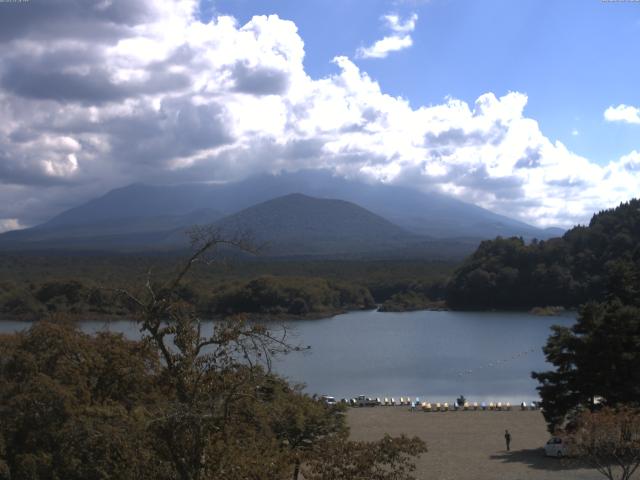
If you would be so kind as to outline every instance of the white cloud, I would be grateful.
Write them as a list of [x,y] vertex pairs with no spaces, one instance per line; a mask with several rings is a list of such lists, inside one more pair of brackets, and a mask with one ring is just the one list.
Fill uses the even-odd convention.
[[356,57],[361,58],[386,58],[390,53],[402,50],[410,47],[414,44],[410,34],[415,28],[418,17],[414,12],[408,19],[403,21],[397,14],[387,14],[382,17],[387,26],[393,33],[375,42],[370,47],[362,47],[357,50]]
[[24,228],[16,218],[3,218],[5,219],[0,218],[0,233],[8,231],[16,230]]
[[611,106],[606,109],[604,113],[604,117],[606,121],[613,122],[622,122],[634,124],[640,124],[640,108],[621,104],[615,107]]
[[[304,43],[294,23],[275,16],[256,16],[243,26],[231,17],[220,16],[205,24],[194,16],[196,2],[128,1],[129,8],[115,9],[106,20],[96,16],[90,32],[64,15],[64,9],[51,11],[65,20],[44,18],[35,33],[13,32],[11,38],[0,37],[5,54],[0,69],[0,219],[10,226],[31,224],[114,187],[133,182],[225,181],[256,173],[326,167],[337,174],[446,192],[492,210],[539,225],[568,225],[586,221],[593,212],[628,199],[640,192],[640,153],[635,151],[604,167],[572,152],[563,144],[545,137],[537,122],[524,114],[528,96],[518,92],[482,94],[472,105],[451,97],[439,104],[413,108],[406,99],[389,95],[348,57],[336,57],[336,74],[314,80],[304,71]],[[416,24],[413,16],[407,20],[385,20],[400,38]],[[66,27],[46,35],[59,22]],[[130,11],[139,12],[134,21],[126,16]],[[110,5],[126,5],[115,0]]]
[[358,58],[385,58],[392,52],[399,51],[412,46],[413,44],[412,38],[408,35],[399,36],[393,35],[394,36],[389,36],[377,41],[372,45],[368,47],[363,47],[358,50],[357,55]]
[[403,22],[400,17],[396,14],[388,14],[383,16],[383,18],[386,22],[389,28],[393,31],[399,33],[410,33],[415,29],[416,23],[418,19],[418,15],[414,13],[408,19]]

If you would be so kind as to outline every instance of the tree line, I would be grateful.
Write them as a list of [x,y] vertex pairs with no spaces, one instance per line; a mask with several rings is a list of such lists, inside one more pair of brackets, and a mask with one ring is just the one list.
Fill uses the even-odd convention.
[[533,241],[528,244],[521,238],[499,238],[482,242],[478,249],[455,272],[447,286],[446,299],[448,306],[459,309],[519,309],[550,305],[576,307],[589,301],[604,301],[614,297],[625,303],[633,303],[640,293],[640,200],[634,199],[615,208],[598,213],[593,216],[588,226],[578,226],[566,232],[562,237],[543,241]]
[[[393,311],[427,308],[444,297],[445,278],[430,280],[401,279],[375,280],[368,285],[350,280],[309,276],[273,275],[262,275],[252,278],[235,277],[211,280],[197,279],[181,284],[176,294],[193,304],[202,316],[215,317],[236,313],[245,313],[263,316],[288,317],[329,316],[340,312],[374,308],[379,304],[384,304],[384,309]],[[94,279],[81,279],[49,277],[20,282],[6,280],[0,282],[0,316],[30,320],[61,313],[87,317],[113,316],[126,317],[132,315],[132,306],[116,293],[118,285],[125,285],[132,289],[139,288],[130,280],[124,280],[119,284],[119,279],[136,277],[129,275],[104,282]]]

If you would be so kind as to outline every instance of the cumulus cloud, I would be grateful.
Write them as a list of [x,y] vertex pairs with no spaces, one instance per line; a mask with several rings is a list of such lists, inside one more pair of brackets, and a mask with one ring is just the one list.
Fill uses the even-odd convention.
[[391,30],[391,34],[375,42],[370,47],[362,47],[357,50],[356,55],[359,58],[385,58],[392,52],[399,51],[410,47],[414,44],[410,34],[415,28],[418,17],[414,12],[408,19],[403,21],[397,14],[387,14],[382,17],[387,27]]
[[621,122],[633,124],[640,124],[640,108],[635,107],[622,104],[615,107],[611,106],[606,109],[604,113],[604,117],[606,121],[613,122]]
[[[407,100],[384,93],[377,82],[347,57],[335,57],[335,74],[313,79],[304,71],[304,43],[294,23],[275,16],[256,16],[242,26],[233,17],[219,16],[204,24],[198,17],[196,0],[167,1],[135,0],[51,0],[55,8],[39,10],[34,1],[12,9],[4,7],[0,23],[0,168],[0,228],[30,225],[117,186],[135,182],[161,183],[237,180],[254,173],[323,168],[340,175],[440,191],[537,225],[569,225],[587,220],[592,212],[630,198],[640,190],[640,153],[634,151],[604,167],[570,151],[566,146],[545,136],[535,120],[526,116],[527,95],[518,92],[486,93],[470,104],[451,97],[436,105],[412,107]],[[401,38],[413,30],[418,17],[403,19],[389,14],[384,20],[392,35]]]

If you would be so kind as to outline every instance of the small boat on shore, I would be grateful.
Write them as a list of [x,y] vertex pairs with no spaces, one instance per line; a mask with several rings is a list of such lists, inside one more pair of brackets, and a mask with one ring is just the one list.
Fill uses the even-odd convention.
[[[443,402],[429,402],[418,396],[414,397],[407,396],[395,397],[368,397],[362,395],[352,398],[343,398],[339,402],[352,406],[409,406],[412,411],[419,410],[426,412],[469,411],[512,411],[512,404],[509,402],[495,401],[485,402],[471,402],[466,400],[462,403],[457,401],[453,403]],[[519,405],[522,411],[536,410],[540,409],[540,403],[535,401],[529,402],[523,401],[515,405],[515,409]],[[333,404],[337,403],[335,398],[324,395],[320,398],[329,404]]]

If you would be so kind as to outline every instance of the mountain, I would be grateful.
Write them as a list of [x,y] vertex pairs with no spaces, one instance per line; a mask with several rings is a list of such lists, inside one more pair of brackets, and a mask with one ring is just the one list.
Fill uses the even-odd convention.
[[265,253],[272,255],[339,254],[381,251],[388,251],[423,241],[422,237],[408,232],[385,219],[355,204],[341,200],[315,198],[300,194],[289,194],[248,208],[224,218],[216,223],[222,230],[231,233],[239,231],[251,231],[258,243],[265,243]]
[[[286,249],[274,245],[285,241],[292,253],[301,251],[343,253],[345,241],[352,246],[345,249],[351,253],[360,240],[373,249],[373,238],[383,247],[413,255],[420,235],[425,250],[435,252],[440,248],[457,250],[457,243],[476,246],[482,238],[521,236],[526,239],[551,237],[559,233],[552,230],[543,230],[438,193],[423,192],[405,187],[368,183],[336,177],[325,171],[316,170],[276,175],[259,175],[237,182],[221,184],[188,184],[165,186],[137,184],[113,190],[100,197],[61,213],[47,222],[32,228],[0,235],[0,249],[39,249],[56,248],[105,250],[118,249],[174,248],[181,244],[185,229],[194,224],[209,224],[226,217],[225,225],[242,224],[255,231],[265,228],[261,235],[280,253]],[[318,227],[312,220],[317,220],[325,227],[329,225],[326,221],[331,214],[335,215],[336,234],[342,229],[342,244],[331,239],[314,240],[313,248],[306,249],[295,246],[301,242],[311,248],[310,233],[305,229]],[[401,231],[404,247],[388,235],[377,238],[372,226],[358,223],[365,215],[355,213],[356,207],[368,210],[370,215],[376,215],[379,229],[381,220]],[[284,216],[302,215],[295,207],[296,200],[310,209],[308,223],[291,221],[289,225],[279,224],[269,215],[281,208]],[[312,206],[310,197],[344,203],[330,203]],[[302,194],[290,198],[289,194]]]
[[485,239],[499,236],[522,236],[526,238],[548,238],[563,233],[558,229],[541,229],[442,194],[377,183],[371,184],[337,177],[325,171],[316,170],[276,175],[258,175],[239,182],[223,184],[188,184],[168,186],[156,186],[137,184],[111,191],[101,197],[62,213],[42,226],[46,228],[65,225],[81,225],[108,220],[124,221],[130,218],[153,217],[161,215],[182,215],[204,208],[210,208],[225,214],[232,214],[256,204],[290,193],[300,193],[314,197],[347,200],[365,208],[412,232],[439,238],[468,237]]
[[183,232],[188,228],[196,224],[210,224],[220,219],[223,215],[219,212],[209,209],[199,209],[183,215],[135,216],[120,218],[96,218],[89,221],[65,224],[65,222],[50,222],[33,228],[8,232],[0,235],[0,248],[13,250],[38,249],[74,249],[87,250],[144,249],[160,244],[175,231]]

